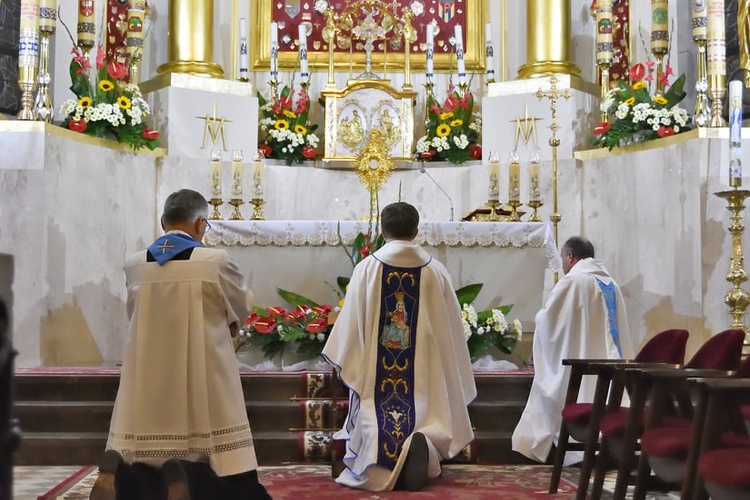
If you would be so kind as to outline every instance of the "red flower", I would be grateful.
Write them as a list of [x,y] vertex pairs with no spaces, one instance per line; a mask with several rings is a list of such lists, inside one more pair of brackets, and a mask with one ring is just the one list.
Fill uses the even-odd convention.
[[669,86],[669,82],[668,77],[666,73],[663,73],[659,75],[659,81],[664,87],[668,87]]
[[598,136],[602,135],[607,132],[611,129],[611,125],[607,122],[603,122],[599,124],[594,128],[594,135]]
[[642,80],[646,74],[646,70],[643,64],[639,63],[631,67],[629,76],[631,81],[633,82]]
[[667,137],[671,136],[675,134],[674,128],[670,126],[660,126],[660,127],[657,132],[657,134],[661,137]]
[[262,152],[265,157],[268,157],[273,152],[272,147],[266,144],[258,145],[258,149]]
[[431,106],[430,107],[430,111],[438,115],[442,114],[442,109],[437,105],[438,104],[433,102]]
[[119,80],[125,78],[128,74],[128,70],[125,65],[119,63],[115,61],[110,61],[107,65],[107,71],[110,77],[114,79]]
[[87,123],[85,120],[81,119],[82,120],[70,120],[68,124],[69,129],[76,132],[83,132],[85,131],[87,127]]
[[327,317],[321,317],[313,320],[305,326],[305,330],[309,333],[313,333],[317,334],[323,330],[328,326],[328,322]]
[[102,45],[99,45],[98,48],[96,60],[96,65],[97,69],[100,69],[104,67],[105,63],[105,53],[102,49]]
[[284,316],[284,321],[288,323],[297,323],[300,318],[299,317],[296,312],[287,312]]
[[435,155],[436,153],[437,152],[433,149],[428,150],[428,151],[421,154],[421,158],[425,159],[429,159]]
[[270,316],[264,316],[266,317],[261,317],[254,323],[253,327],[256,332],[263,334],[269,333],[273,330],[276,325],[276,321],[274,317]]
[[315,149],[311,146],[307,145],[308,146],[304,146],[301,152],[302,156],[307,159],[311,159],[315,158],[316,154],[317,154]]
[[79,75],[84,74],[91,66],[88,57],[81,53],[74,57],[74,59],[80,66],[75,72]]
[[291,109],[293,104],[292,99],[293,98],[289,95],[290,96],[281,96],[279,100],[279,103],[281,107],[287,109]]
[[267,312],[273,316],[278,317],[285,315],[287,311],[286,310],[285,308],[277,306],[271,306],[266,308]]
[[153,140],[158,139],[160,135],[158,131],[156,130],[151,129],[147,128],[143,128],[141,136],[145,139],[149,140]]
[[312,310],[309,306],[305,305],[298,305],[296,309],[297,312],[304,316],[305,315],[309,314]]
[[249,315],[245,323],[247,325],[251,325],[259,319],[261,317],[257,314],[258,313],[254,311],[249,314]]
[[359,250],[359,252],[363,258],[368,256],[370,253],[370,249],[369,245],[366,245]]
[[481,159],[482,157],[482,150],[481,146],[477,145],[474,145],[470,146],[468,151],[469,155],[472,159]]
[[448,112],[451,112],[455,110],[459,105],[459,100],[455,94],[451,93],[446,100],[444,106],[444,110]]
[[331,312],[332,308],[330,305],[320,305],[312,309],[313,312],[319,316],[326,316]]

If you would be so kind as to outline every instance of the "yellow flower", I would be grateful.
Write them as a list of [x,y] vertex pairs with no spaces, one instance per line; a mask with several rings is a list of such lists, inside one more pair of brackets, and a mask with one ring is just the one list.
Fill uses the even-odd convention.
[[117,104],[123,109],[130,109],[132,105],[132,104],[129,98],[125,96],[120,96],[117,100]]
[[343,308],[345,299],[343,298],[339,300],[338,306],[341,308]]
[[114,85],[111,81],[107,80],[101,80],[98,85],[101,90],[105,92],[106,92],[110,91],[114,89]]
[[305,136],[307,132],[306,126],[305,128],[303,125],[297,124],[299,125],[295,125],[294,129],[295,133]]
[[463,123],[464,122],[460,119],[456,119],[452,121],[451,120],[450,125],[452,127],[460,127]]
[[632,106],[635,102],[635,97],[630,97],[624,101],[628,106]]
[[274,128],[277,130],[285,130],[289,128],[289,123],[285,120],[280,119],[275,121]]
[[79,99],[77,104],[84,108],[91,106],[93,100],[89,97],[85,96]]
[[290,110],[284,110],[283,113],[283,115],[287,117],[292,119],[296,118],[297,115],[293,112]]
[[449,126],[445,124],[440,124],[436,129],[436,133],[438,137],[445,137],[449,135],[451,130]]
[[652,100],[657,104],[662,105],[667,104],[668,100],[662,96],[657,96]]
[[638,90],[642,89],[646,87],[646,83],[643,81],[639,81],[634,84],[633,85],[633,90]]
[[444,112],[439,115],[440,119],[444,121],[450,119],[452,116],[453,118],[453,112]]

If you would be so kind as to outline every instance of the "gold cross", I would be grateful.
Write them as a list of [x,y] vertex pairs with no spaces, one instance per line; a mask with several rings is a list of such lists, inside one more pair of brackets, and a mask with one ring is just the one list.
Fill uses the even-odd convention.
[[161,246],[159,246],[156,248],[162,249],[162,253],[163,255],[166,251],[166,249],[173,248],[174,248],[174,246],[168,244],[168,239],[166,239]]
[[231,120],[228,120],[223,117],[219,118],[216,114],[216,103],[214,100],[213,112],[213,116],[197,116],[196,118],[205,120],[204,134],[201,148],[205,148],[207,135],[210,135],[213,144],[215,145],[220,134],[221,137],[223,150],[226,151],[225,134],[225,123],[231,123]]
[[557,104],[557,100],[562,97],[567,100],[573,96],[567,88],[563,93],[557,91],[556,85],[559,81],[555,75],[553,75],[549,78],[550,86],[549,91],[543,92],[540,88],[534,95],[539,99],[548,98],[551,102],[552,122],[549,127],[552,131],[552,136],[549,141],[550,146],[555,147],[560,146],[560,140],[556,138],[556,132],[560,128],[556,120]]
[[518,117],[516,119],[516,132],[514,150],[517,150],[519,136],[523,137],[525,145],[526,143],[527,145],[533,131],[535,148],[538,148],[538,139],[535,124],[536,120],[541,120],[541,118],[533,117],[528,117],[528,103],[525,103],[525,107],[524,118]]

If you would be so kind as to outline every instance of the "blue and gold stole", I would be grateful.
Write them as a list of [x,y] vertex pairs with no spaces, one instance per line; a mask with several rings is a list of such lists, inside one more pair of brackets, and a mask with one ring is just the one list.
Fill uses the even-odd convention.
[[605,284],[597,278],[598,285],[603,294],[607,313],[610,332],[619,355],[622,359],[622,352],[620,344],[618,321],[617,299],[613,282]]
[[174,231],[176,232],[170,232],[158,238],[148,249],[154,259],[160,266],[175,258],[185,250],[202,246],[202,244],[187,234]]
[[405,440],[413,431],[415,422],[414,384],[415,374],[414,365],[419,299],[421,268],[402,268],[390,266],[383,263],[381,290],[381,305],[378,335],[377,366],[374,396],[378,427],[378,455],[377,464],[393,470]]

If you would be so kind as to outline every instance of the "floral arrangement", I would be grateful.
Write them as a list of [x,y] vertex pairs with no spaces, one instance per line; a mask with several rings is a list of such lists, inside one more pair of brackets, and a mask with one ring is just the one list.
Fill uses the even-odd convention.
[[422,159],[430,161],[445,160],[458,164],[462,163],[471,159],[481,159],[482,153],[481,147],[477,143],[481,129],[481,119],[478,113],[473,113],[474,99],[470,91],[461,93],[455,86],[450,86],[447,97],[441,106],[430,93],[428,99],[426,104],[427,110],[426,134],[417,141],[416,150]]
[[661,137],[667,137],[690,129],[690,122],[687,111],[677,105],[687,96],[683,89],[685,78],[684,73],[669,86],[669,76],[673,75],[671,67],[667,65],[665,71],[660,75],[662,84],[668,89],[663,95],[651,96],[649,87],[654,78],[654,62],[650,60],[647,62],[648,70],[640,63],[633,66],[629,73],[629,83],[620,81],[617,87],[610,90],[601,104],[601,110],[609,115],[610,121],[598,124],[594,129],[593,144],[611,149],[618,146],[645,141]]
[[128,144],[135,150],[145,147],[152,150],[159,145],[159,132],[146,127],[145,117],[150,114],[149,105],[143,98],[138,85],[127,82],[128,70],[126,66],[116,61],[108,61],[101,46],[99,46],[96,61],[95,81],[90,78],[91,64],[86,54],[76,47],[72,50],[73,58],[70,65],[71,89],[77,98],[65,101],[61,107],[61,112],[65,117],[62,126],[75,131]]
[[320,140],[314,133],[318,126],[308,122],[310,103],[310,98],[304,86],[298,93],[288,86],[284,86],[279,96],[268,103],[259,92],[258,94],[260,109],[263,117],[260,121],[260,129],[265,134],[265,138],[259,148],[264,154],[266,158],[285,160],[286,164],[301,163],[305,160],[313,160],[317,154],[316,149]]
[[276,289],[280,296],[291,305],[291,309],[276,306],[264,308],[255,308],[250,314],[240,332],[240,340],[237,346],[237,350],[244,346],[260,346],[266,358],[271,359],[282,354],[289,344],[297,344],[297,354],[306,359],[311,359],[319,356],[332,328],[327,319],[333,307],[326,305],[318,305],[306,298],[288,291]]
[[462,306],[461,319],[471,359],[475,360],[480,355],[486,352],[491,346],[495,346],[506,354],[511,354],[517,343],[522,338],[522,325],[518,318],[509,323],[506,317],[513,305],[496,307],[485,311],[477,312],[471,304],[483,285],[479,284],[473,284],[462,288],[456,291],[457,298]]

